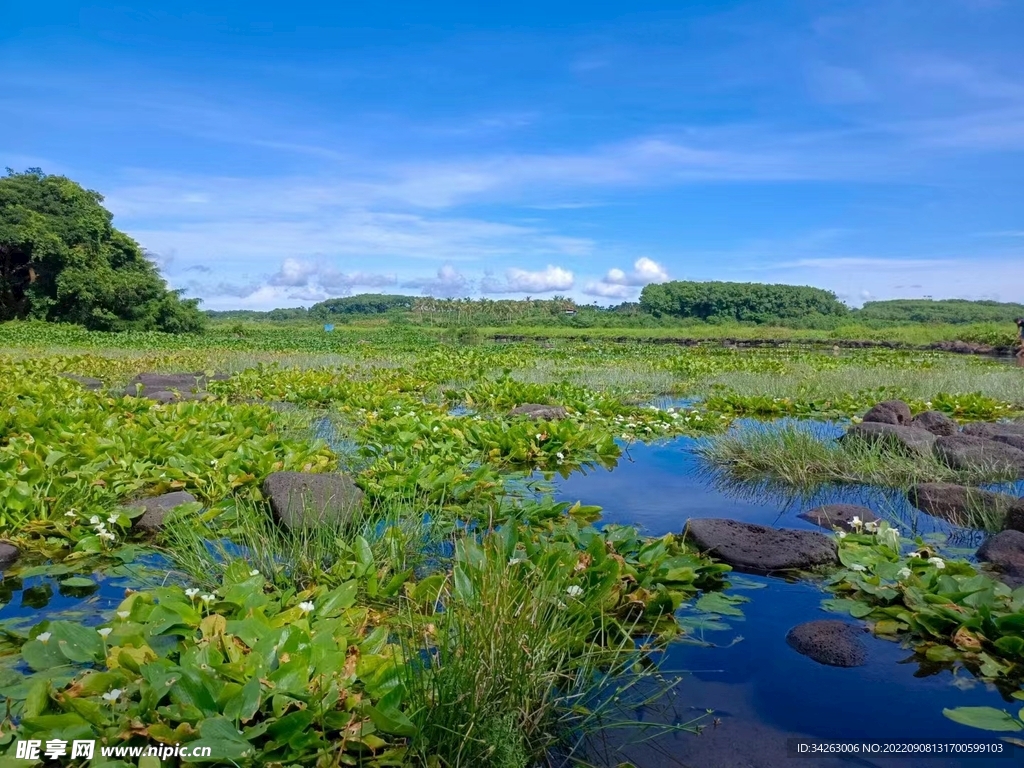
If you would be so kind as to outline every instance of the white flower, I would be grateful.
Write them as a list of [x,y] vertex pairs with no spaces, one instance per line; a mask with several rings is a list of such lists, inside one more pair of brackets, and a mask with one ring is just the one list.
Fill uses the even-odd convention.
[[119,517],[119,516],[115,514],[111,514],[107,522],[112,525],[114,525],[118,523],[120,518]]
[[904,567],[897,572],[897,578],[900,580],[904,580],[908,578],[912,575],[912,571],[908,568]]
[[937,557],[928,558],[928,562],[933,565],[937,569],[941,569],[945,568],[945,562],[941,558]]
[[859,564],[851,564],[849,567],[850,570],[857,572],[864,572],[867,570],[866,566]]
[[101,524],[101,519],[97,516],[95,515],[90,518],[90,524],[94,525]]
[[900,536],[898,529],[889,528],[880,532],[879,537],[884,544],[887,544],[895,548],[899,546]]
[[841,539],[845,538],[847,535],[846,531],[838,530],[836,533],[837,537]]
[[51,636],[51,632],[43,632],[39,634],[36,638],[39,642],[43,643],[47,643]]
[[850,526],[855,530],[860,530],[863,525],[863,521],[858,516],[854,516],[850,522]]
[[102,695],[102,698],[107,701],[112,703],[116,701],[122,693],[122,689],[116,689],[116,688]]
[[921,558],[922,556],[920,552],[914,551],[916,552],[911,552],[909,556],[912,558]]
[[566,590],[567,594],[572,597],[577,597],[583,594],[583,588],[577,585],[571,585]]
[[77,513],[73,510],[71,510],[65,513],[65,517],[75,518],[77,517]]
[[864,527],[867,532],[876,532],[879,528],[879,524],[875,521],[869,521],[864,524]]
[[314,609],[314,603],[309,601],[304,601],[299,604],[299,609],[304,613],[311,613]]
[[534,435],[537,440],[541,440],[542,439],[542,435],[538,433],[538,434]]
[[116,535],[106,531],[102,531],[98,533],[98,538],[105,540],[112,541],[116,540]]
[[564,455],[562,452],[558,452],[557,454],[556,452],[556,456],[559,460],[563,460],[564,459]]
[[96,630],[101,637],[105,638],[112,632],[112,628],[106,627],[108,628],[103,628]]
[[185,590],[185,595],[191,599],[196,597],[199,592],[199,588],[190,588]]
[[252,576],[258,576],[260,575],[260,571],[258,569],[254,569],[250,571],[249,575]]
[[209,603],[215,600],[216,596],[215,594],[203,594],[200,599],[205,603]]
[[130,612],[128,611],[118,611],[117,616],[124,620],[125,620],[130,616]]

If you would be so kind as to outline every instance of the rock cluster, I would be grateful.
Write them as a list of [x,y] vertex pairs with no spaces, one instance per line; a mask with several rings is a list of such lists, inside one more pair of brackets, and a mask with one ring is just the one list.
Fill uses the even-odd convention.
[[[909,407],[900,400],[878,403],[863,416],[861,423],[850,426],[842,439],[859,439],[873,443],[880,442],[896,451],[934,456],[945,465],[957,470],[990,469],[1024,477],[1024,424],[1003,422],[991,423],[969,423],[961,428],[947,415],[930,410],[911,418]],[[1002,517],[1004,527],[1024,531],[1024,500],[1009,495],[947,483],[922,483],[908,491],[908,497],[912,504],[923,511],[958,524],[965,524],[980,515]]]

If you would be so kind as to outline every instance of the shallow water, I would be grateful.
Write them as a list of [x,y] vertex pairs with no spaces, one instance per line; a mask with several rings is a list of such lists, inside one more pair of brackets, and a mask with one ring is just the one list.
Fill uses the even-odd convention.
[[[871,653],[868,665],[850,669],[823,666],[793,651],[784,638],[791,627],[818,618],[845,618],[822,610],[821,601],[828,596],[814,583],[744,575],[743,582],[762,587],[738,592],[748,597],[742,622],[726,617],[733,630],[708,636],[719,648],[676,643],[666,652],[664,669],[688,671],[668,712],[659,713],[660,722],[686,722],[710,708],[721,721],[698,736],[677,731],[635,744],[639,734],[633,729],[605,735],[604,749],[595,752],[603,764],[615,765],[626,759],[643,768],[686,766],[696,768],[825,765],[931,766],[1024,764],[1024,749],[1009,759],[982,758],[800,759],[787,755],[786,738],[800,737],[839,739],[911,739],[993,741],[994,735],[953,723],[942,715],[943,706],[993,706],[1018,711],[1020,702],[1008,704],[994,687],[978,682],[965,670],[924,669],[898,644],[865,635]],[[690,517],[727,517],[764,525],[821,530],[796,515],[826,502],[861,503],[903,528],[923,535],[952,532],[949,524],[916,511],[902,495],[870,487],[831,487],[803,496],[731,486],[710,474],[692,452],[696,439],[680,438],[653,445],[631,445],[614,470],[592,470],[555,481],[559,499],[603,506],[603,522],[639,525],[650,536],[680,531]],[[825,433],[841,430],[839,425],[820,423],[806,426]],[[651,712],[643,712],[637,719],[649,720]],[[957,543],[969,543],[962,531]]]

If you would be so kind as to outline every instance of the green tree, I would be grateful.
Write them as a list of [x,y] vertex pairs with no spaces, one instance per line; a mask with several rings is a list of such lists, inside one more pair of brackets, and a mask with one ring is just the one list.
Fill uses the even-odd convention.
[[112,226],[112,214],[102,206],[103,197],[62,176],[47,175],[37,168],[19,174],[9,170],[0,180],[0,320],[29,318],[74,323],[98,330],[158,330],[177,333],[201,331],[204,322],[196,299],[182,300],[179,291],[170,291],[157,269],[134,240]]

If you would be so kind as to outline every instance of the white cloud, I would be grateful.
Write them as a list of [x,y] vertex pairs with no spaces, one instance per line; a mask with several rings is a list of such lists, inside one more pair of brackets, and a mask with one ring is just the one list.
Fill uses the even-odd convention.
[[632,297],[636,289],[623,285],[611,284],[601,281],[594,281],[587,284],[583,291],[586,295],[608,298],[615,298],[624,299]]
[[286,258],[283,262],[279,271],[269,278],[269,285],[295,287],[308,285],[310,278],[317,274],[317,268],[314,264],[293,258]]
[[425,295],[444,297],[453,297],[463,295],[469,292],[472,287],[471,281],[463,274],[450,265],[445,265],[438,269],[435,278],[415,278],[407,280],[401,283],[402,288],[418,288]]
[[632,296],[636,293],[636,289],[652,283],[662,283],[670,279],[666,269],[659,263],[647,257],[641,257],[634,262],[633,270],[628,273],[618,268],[611,268],[601,280],[588,283],[584,290],[587,295],[611,298],[627,298]]
[[572,272],[558,266],[548,265],[544,270],[532,271],[516,268],[506,269],[504,282],[491,277],[485,277],[480,286],[481,293],[543,293],[570,290],[574,285],[574,276]]

